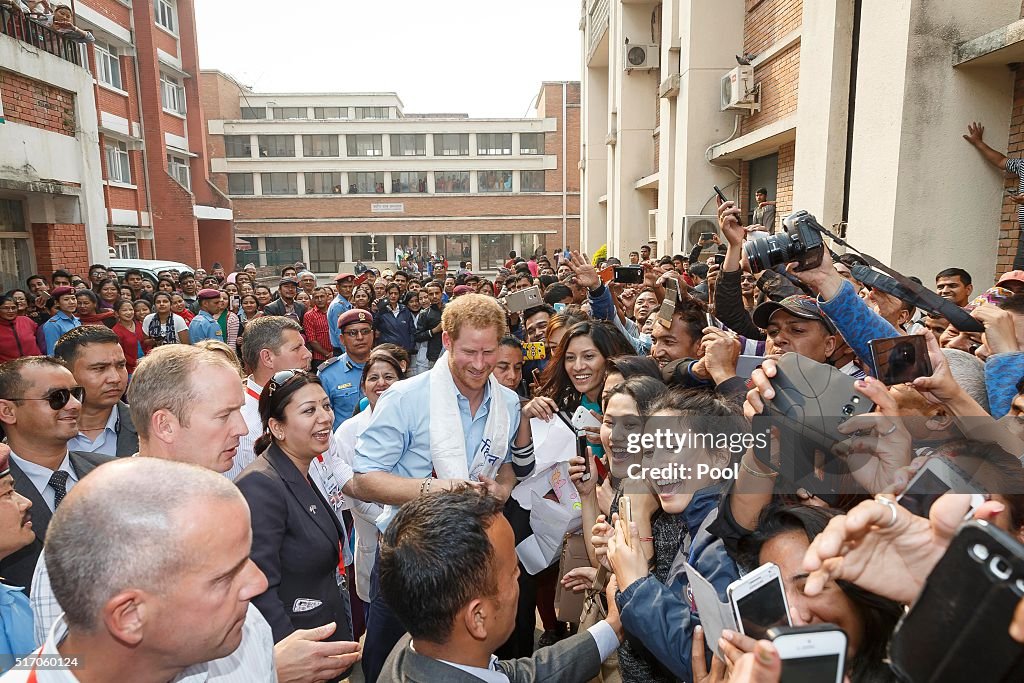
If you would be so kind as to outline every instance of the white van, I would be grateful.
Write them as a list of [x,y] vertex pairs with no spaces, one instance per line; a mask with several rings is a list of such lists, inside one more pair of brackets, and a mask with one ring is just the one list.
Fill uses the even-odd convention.
[[158,280],[157,273],[166,270],[176,270],[180,273],[194,273],[194,269],[190,266],[182,263],[170,261],[158,260],[128,259],[111,259],[110,264],[110,269],[114,270],[122,280],[129,270],[139,270],[145,278],[151,280],[155,286]]

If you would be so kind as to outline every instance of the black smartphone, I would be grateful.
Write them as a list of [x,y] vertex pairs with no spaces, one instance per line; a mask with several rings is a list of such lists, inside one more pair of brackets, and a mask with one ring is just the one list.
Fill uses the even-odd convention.
[[714,262],[720,267],[724,264],[725,254],[721,253],[717,253],[711,257]]
[[714,185],[714,190],[719,200],[719,205],[729,201],[720,188],[716,185]]
[[612,281],[624,284],[639,284],[644,282],[644,273],[641,266],[627,265],[617,265],[613,267],[613,274]]
[[924,337],[920,335],[909,335],[896,337],[870,340],[869,345],[878,379],[888,386],[912,382],[915,378],[932,376],[933,371]]

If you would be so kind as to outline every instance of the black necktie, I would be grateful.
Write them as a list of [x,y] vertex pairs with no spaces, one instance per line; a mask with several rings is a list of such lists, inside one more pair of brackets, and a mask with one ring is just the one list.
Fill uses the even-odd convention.
[[62,470],[58,470],[53,472],[47,484],[53,489],[55,494],[54,499],[54,510],[56,510],[67,493],[66,484],[70,474]]

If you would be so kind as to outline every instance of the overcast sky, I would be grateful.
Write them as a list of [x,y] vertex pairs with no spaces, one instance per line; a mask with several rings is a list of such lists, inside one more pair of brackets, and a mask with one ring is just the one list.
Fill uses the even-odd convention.
[[434,0],[306,0],[302,2],[201,0],[195,3],[201,67],[223,70],[258,92],[396,91],[409,112],[463,112],[475,116],[523,117],[543,80],[580,80],[580,0]]

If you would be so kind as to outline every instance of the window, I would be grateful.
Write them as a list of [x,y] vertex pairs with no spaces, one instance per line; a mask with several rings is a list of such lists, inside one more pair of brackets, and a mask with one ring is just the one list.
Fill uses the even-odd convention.
[[94,47],[96,56],[97,74],[98,81],[117,89],[122,89],[122,82],[119,58],[117,49],[105,43],[100,42],[95,42]]
[[186,158],[171,154],[167,154],[168,172],[180,184],[187,189],[191,189],[190,176],[190,171],[188,161]]
[[391,156],[422,156],[426,154],[425,141],[425,134],[393,134],[391,137]]
[[310,269],[316,273],[337,273],[340,269],[340,263],[344,262],[344,237],[340,236],[309,236]]
[[173,76],[166,74],[161,74],[162,106],[164,110],[176,113],[180,115],[185,115],[186,111],[186,105],[185,92],[180,80]]
[[233,195],[254,195],[253,173],[227,173],[228,183],[228,194]]
[[349,172],[349,194],[361,194],[384,193],[384,172],[358,172],[360,173]]
[[479,260],[478,269],[489,270],[502,267],[513,247],[513,235],[496,235],[480,234],[479,238]]
[[23,205],[21,201],[0,198],[0,234],[8,233],[8,236],[0,238],[0,289],[6,291],[12,288],[25,286],[25,279],[34,272],[32,268],[32,242],[26,228]]
[[500,133],[477,133],[477,151],[479,155],[511,155],[512,151],[512,137],[511,133],[504,134]]
[[540,155],[544,153],[544,133],[520,133],[520,154],[527,155]]
[[427,176],[426,172],[421,171],[415,172],[392,172],[392,193],[425,193],[427,190]]
[[342,187],[341,172],[307,172],[304,174],[305,184],[305,194],[340,194],[343,192]]
[[402,252],[408,258],[422,259],[429,251],[429,235],[394,235],[393,239],[396,250],[400,248]]
[[115,141],[106,143],[105,148],[108,180],[127,184],[131,184],[131,175],[129,157],[126,142]]
[[291,195],[298,194],[297,181],[297,173],[272,172],[272,173],[261,173],[262,195]]
[[521,171],[520,180],[520,192],[545,192],[545,171],[541,170],[534,170],[532,171]]
[[347,152],[349,157],[361,157],[382,156],[382,135],[366,134],[346,135],[347,145]]
[[545,234],[541,233],[522,233],[520,236],[520,247],[519,254],[527,258],[531,255],[539,255],[543,253],[546,245],[545,238]]
[[435,156],[465,156],[469,154],[469,134],[434,134],[434,152]]
[[451,272],[456,270],[460,261],[471,260],[471,237],[468,235],[449,235],[445,234],[442,255],[448,259]]
[[303,147],[303,155],[306,157],[339,157],[339,144],[337,135],[329,135],[319,134],[317,135],[302,135]]
[[240,107],[241,119],[245,120],[266,119],[267,117],[266,107]]
[[314,107],[314,119],[344,119],[348,118],[348,107]]
[[294,136],[290,135],[258,135],[259,157],[295,157],[295,152],[294,145],[295,141]]
[[385,238],[377,240],[374,235],[353,235],[351,238],[352,250],[351,258],[354,260],[371,261],[377,261],[379,256],[385,260],[388,258],[385,253],[386,249]]
[[385,119],[389,118],[389,107],[355,107],[355,119]]
[[139,259],[138,239],[134,236],[116,235],[113,247],[115,254],[114,258],[123,259]]
[[266,257],[266,265],[271,266],[277,266],[290,265],[303,259],[300,237],[265,237]]
[[512,171],[478,171],[478,192],[512,192]]
[[273,119],[278,120],[286,120],[303,119],[307,118],[307,107],[272,107]]
[[164,28],[172,33],[176,33],[176,10],[174,0],[155,0],[154,4],[156,24]]
[[251,158],[251,137],[248,135],[224,135],[225,155],[228,158]]
[[466,171],[457,172],[447,171],[435,171],[435,193],[468,193],[470,190],[470,174]]

